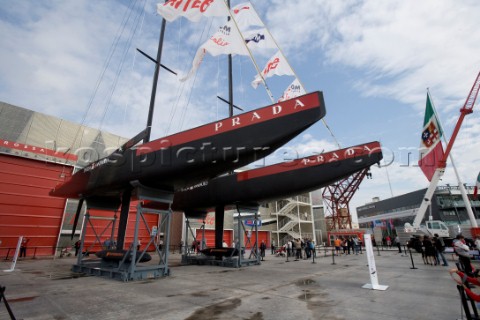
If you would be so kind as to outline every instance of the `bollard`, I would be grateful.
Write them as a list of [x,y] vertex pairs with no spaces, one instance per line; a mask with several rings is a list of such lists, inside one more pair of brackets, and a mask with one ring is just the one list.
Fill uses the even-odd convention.
[[315,245],[312,253],[312,257],[313,261],[312,259],[312,264],[313,264],[317,263],[315,261],[316,252],[316,248]]
[[380,251],[378,245],[377,248],[378,256],[380,256]]
[[327,255],[327,249],[325,245],[324,247],[324,257],[328,256]]
[[414,266],[414,263],[412,255],[410,248],[408,250],[409,252],[412,264],[412,267],[409,269],[419,269]]
[[335,250],[332,250],[332,265],[333,265],[337,264],[335,262],[335,257],[334,259],[335,255]]

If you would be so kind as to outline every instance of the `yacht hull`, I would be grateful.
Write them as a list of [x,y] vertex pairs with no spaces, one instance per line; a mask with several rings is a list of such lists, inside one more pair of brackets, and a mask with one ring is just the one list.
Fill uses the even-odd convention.
[[149,142],[121,152],[116,152],[83,168],[53,189],[49,195],[66,198],[117,197],[126,189],[131,187],[131,182],[136,181],[145,186],[171,192],[194,184],[246,165],[268,155],[325,116],[326,111],[322,92],[314,92],[262,108],[218,121]]
[[184,211],[188,217],[198,217],[204,215],[210,208],[238,203],[258,203],[266,201],[280,199],[325,187],[350,175],[380,162],[383,157],[380,144],[376,142],[368,143],[317,155],[246,171],[218,177],[193,187],[182,190],[175,193],[172,206],[174,210]]

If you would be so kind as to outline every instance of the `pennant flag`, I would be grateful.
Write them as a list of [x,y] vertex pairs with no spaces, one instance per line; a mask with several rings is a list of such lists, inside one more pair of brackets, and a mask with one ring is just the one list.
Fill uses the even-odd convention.
[[194,74],[195,74],[203,60],[207,52],[205,48],[201,47],[197,50],[197,51],[193,61],[192,64],[192,66],[189,72],[183,77],[179,79],[182,83],[183,82],[187,80]]
[[249,1],[238,5],[231,9],[231,15],[235,20],[240,30],[244,31],[245,30],[252,26],[264,26],[262,21]]
[[201,45],[197,51],[193,61],[191,70],[187,74],[187,75],[180,79],[181,82],[185,81],[193,75],[197,71],[207,52],[214,56],[222,54],[231,54],[248,55],[248,51],[245,45],[243,38],[235,27],[231,22],[230,22],[219,28],[219,29],[211,38]]
[[251,84],[255,90],[262,81],[262,78],[265,79],[274,75],[279,75],[277,76],[286,75],[293,75],[293,71],[290,67],[283,55],[279,50],[267,63],[262,72],[261,72],[262,77],[261,76],[257,74]]
[[421,169],[430,182],[440,162],[443,158],[444,154],[442,143],[441,144],[442,131],[440,127],[430,99],[430,96],[427,94],[426,108],[421,138],[420,151],[420,155],[418,164]]
[[205,48],[212,56],[216,56],[222,54],[233,54],[248,55],[248,51],[246,47],[243,39],[241,35],[235,27],[232,22],[228,22],[228,23],[221,27],[219,29],[214,35],[201,46]]
[[277,47],[274,40],[273,39],[270,35],[271,34],[267,33],[265,29],[261,29],[259,30],[255,30],[248,32],[246,36],[244,38],[245,42],[250,49],[259,48],[275,48]]
[[282,96],[279,98],[278,102],[284,101],[307,93],[305,91],[304,89],[298,80],[299,79],[295,79],[288,87],[284,92]]
[[195,1],[187,0],[170,0],[163,3],[157,3],[157,13],[161,15],[165,19],[170,22],[181,16],[183,16],[194,22],[198,22],[202,16],[229,16],[228,8],[224,0],[199,0]]
[[476,199],[478,195],[478,189],[480,189],[480,171],[477,177],[477,179],[474,189],[474,198]]

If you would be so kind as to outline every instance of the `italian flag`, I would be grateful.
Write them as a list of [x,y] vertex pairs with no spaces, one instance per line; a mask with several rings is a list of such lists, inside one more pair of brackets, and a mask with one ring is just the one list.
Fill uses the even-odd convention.
[[418,165],[430,182],[440,162],[443,158],[444,154],[441,138],[443,134],[431,102],[429,94],[427,94],[426,108],[420,145],[419,149],[420,153]]
[[477,177],[476,183],[474,189],[474,198],[477,198],[478,193],[478,189],[480,189],[480,171]]

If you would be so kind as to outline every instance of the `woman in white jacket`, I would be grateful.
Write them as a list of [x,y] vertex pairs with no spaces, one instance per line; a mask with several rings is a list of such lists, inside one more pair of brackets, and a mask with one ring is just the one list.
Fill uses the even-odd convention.
[[458,234],[453,242],[454,249],[455,253],[459,256],[459,260],[463,267],[465,272],[467,275],[472,277],[474,276],[471,264],[471,257],[470,252],[469,254],[470,249],[466,243],[465,244],[464,236],[460,234]]

